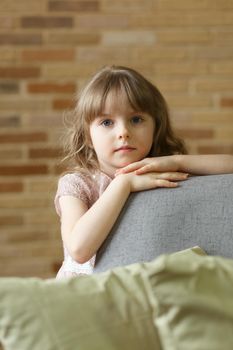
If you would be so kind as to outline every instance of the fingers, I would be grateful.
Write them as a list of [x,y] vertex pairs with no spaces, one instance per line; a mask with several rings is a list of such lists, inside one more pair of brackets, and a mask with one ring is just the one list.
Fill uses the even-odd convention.
[[[179,172],[155,172],[143,171],[143,173],[138,174],[138,172],[135,172],[136,175],[144,175],[149,174],[155,178],[156,179],[162,179],[170,181],[182,181],[187,179],[189,175],[190,174]],[[147,167],[146,165],[145,168]]]
[[178,186],[178,183],[166,180],[160,179],[156,179],[155,184],[155,188],[163,187],[166,188],[174,188]]
[[147,173],[140,176],[141,175],[137,175],[134,173],[129,173],[122,176],[130,176],[132,180],[132,184],[133,191],[140,191],[149,189],[153,189],[161,187],[169,188],[173,188],[178,187],[178,185],[177,181],[182,181],[187,179],[187,174],[183,173],[174,172],[164,173],[160,173],[150,172],[152,173]]
[[187,179],[188,175],[189,174],[173,172],[175,173],[161,173],[155,174],[157,173],[152,173],[154,183],[155,187],[177,187],[178,185],[179,184],[175,181],[182,181]]
[[142,177],[140,177],[134,178],[131,184],[131,192],[135,192],[152,189],[161,188],[174,188],[178,187],[178,183],[173,181],[168,181],[170,180],[156,178],[152,176],[149,176],[143,179]]
[[168,173],[160,173],[156,174],[157,179],[158,178],[167,180],[172,181],[182,181],[187,179],[189,175],[190,174],[185,173],[175,172],[170,172]]
[[139,168],[135,169],[135,173],[138,175],[153,171],[157,171],[156,170],[158,171],[158,169],[156,169],[156,167],[152,164],[148,164],[144,166]]
[[144,164],[140,161],[141,162],[136,162],[132,163],[125,167],[117,170],[115,174],[118,175],[123,173],[127,173],[135,171],[142,167]]
[[172,170],[174,169],[173,168],[166,165],[161,166],[161,165],[157,164],[159,163],[154,161],[153,163],[147,164],[135,170],[135,173],[138,175],[144,174],[150,172],[158,172],[163,173],[161,172],[180,173],[181,175],[181,172],[178,172],[177,169]]
[[145,158],[140,161],[132,163],[116,171],[116,175],[126,173],[133,172],[137,175],[139,175],[152,172],[177,172],[178,168],[177,164],[173,160],[172,156],[166,156],[168,157],[149,158]]

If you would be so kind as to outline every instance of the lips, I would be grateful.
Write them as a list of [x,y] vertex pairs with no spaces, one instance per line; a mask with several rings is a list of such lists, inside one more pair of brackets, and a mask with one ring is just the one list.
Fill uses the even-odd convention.
[[127,145],[123,146],[122,146],[116,149],[115,148],[115,152],[120,151],[131,151],[135,150],[135,148]]

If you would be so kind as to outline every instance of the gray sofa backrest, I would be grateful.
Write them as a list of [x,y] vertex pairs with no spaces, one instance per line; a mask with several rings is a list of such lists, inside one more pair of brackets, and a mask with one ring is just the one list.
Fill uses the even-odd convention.
[[215,175],[191,177],[187,180],[180,183],[180,187],[173,189],[158,189],[131,194],[122,212],[109,235],[98,252],[97,257],[95,272],[101,272],[114,267],[144,261],[150,261],[159,255],[165,253],[170,253],[198,245],[205,250],[207,254],[233,258],[233,173],[224,175]]

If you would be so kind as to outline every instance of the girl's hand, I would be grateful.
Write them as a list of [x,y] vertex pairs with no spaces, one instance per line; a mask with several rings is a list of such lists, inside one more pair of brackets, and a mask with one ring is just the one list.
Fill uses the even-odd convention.
[[123,180],[121,181],[126,181],[129,186],[130,192],[136,192],[145,190],[154,189],[160,187],[173,188],[178,186],[178,183],[175,181],[179,181],[186,180],[187,178],[187,174],[182,173],[178,172],[171,172],[157,173],[155,172],[145,173],[139,176],[133,172],[129,172],[131,173],[121,174],[117,175],[116,178]]
[[146,158],[140,161],[132,163],[125,167],[117,170],[116,175],[121,174],[123,174],[133,172],[138,175],[144,174],[150,172],[164,173],[165,172],[178,172],[179,170],[179,164],[176,156],[166,156],[162,157],[156,157]]

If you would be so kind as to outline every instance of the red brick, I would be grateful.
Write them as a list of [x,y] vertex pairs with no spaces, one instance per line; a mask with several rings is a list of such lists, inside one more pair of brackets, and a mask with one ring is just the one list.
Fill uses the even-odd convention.
[[1,217],[0,215],[0,227],[5,226],[14,226],[23,225],[23,220],[22,216],[5,216]]
[[0,45],[24,45],[22,46],[29,45],[38,45],[42,44],[42,39],[41,34],[28,34],[20,33],[16,34],[6,33],[4,34],[0,34]]
[[8,82],[2,81],[4,82],[0,82],[0,94],[18,93],[19,91],[19,84],[16,82],[10,82],[6,81]]
[[62,112],[61,114],[60,111],[55,114],[50,113],[49,115],[48,112],[39,114],[39,113],[30,114],[28,117],[27,122],[27,126],[30,127],[50,128],[63,127],[64,125],[63,121],[63,117]]
[[11,66],[13,67],[6,66],[8,67],[1,67],[0,70],[0,78],[13,78],[17,79],[26,78],[36,78],[40,76],[40,68],[36,67],[19,67]]
[[76,11],[80,12],[97,11],[99,10],[99,1],[70,1],[68,0],[64,1],[61,0],[57,1],[49,1],[49,10],[52,11]]
[[25,227],[23,231],[22,232],[22,228],[18,230],[14,230],[14,231],[9,233],[7,237],[7,242],[10,243],[21,243],[35,241],[44,241],[44,242],[48,241],[48,233],[46,229],[43,231],[37,230],[37,228],[34,229],[30,228],[29,231],[25,231],[27,230]]
[[224,107],[228,107],[232,108],[233,106],[233,98],[222,98],[221,101],[221,106]]
[[100,45],[101,40],[101,36],[99,32],[97,31],[93,31],[91,32],[65,32],[61,33],[55,32],[48,33],[48,44],[53,45],[60,45],[64,46],[68,45],[73,47],[76,46],[99,45],[98,44]]
[[38,148],[36,149],[30,149],[29,152],[29,157],[33,159],[42,158],[56,158],[61,156],[61,151],[60,149],[44,148]]
[[12,245],[6,244],[4,250],[0,251],[0,257],[2,260],[5,259],[7,260],[13,258],[13,257],[17,259],[20,258],[28,258],[39,257],[43,259],[44,258],[49,258],[52,256],[56,257],[57,251],[59,247],[59,243],[55,242],[47,241],[47,243],[45,247],[45,242],[41,241],[40,242],[36,242],[32,241],[27,243]]
[[22,60],[25,61],[69,61],[74,60],[75,56],[75,52],[71,49],[55,50],[50,49],[52,50],[24,50],[22,53]]
[[17,133],[7,134],[5,133],[0,135],[0,143],[20,143],[33,142],[37,142],[46,141],[47,139],[47,134],[44,132],[33,132],[31,133]]
[[35,276],[43,278],[52,278],[54,277],[54,273],[50,272],[49,274],[50,266],[51,262],[44,258],[42,259],[36,256],[34,257],[26,257],[22,254],[23,258],[19,259],[17,258],[16,260],[14,253],[13,254],[14,258],[9,258],[4,261],[3,262],[0,258],[0,263],[1,277],[5,276],[8,277],[12,276],[13,277],[19,276],[20,277],[31,277]]
[[2,116],[0,119],[0,127],[19,127],[21,123],[20,118],[19,116],[5,116],[7,117]]
[[59,261],[55,261],[52,263],[51,264],[51,269],[56,275],[59,270],[62,264],[62,259]]
[[21,26],[24,28],[72,28],[73,26],[73,18],[71,17],[52,17],[34,16],[28,17],[22,17],[21,20]]
[[231,145],[221,145],[221,144],[219,145],[199,146],[198,149],[198,153],[203,154],[233,154],[233,144]]
[[214,131],[211,129],[176,129],[176,131],[179,136],[180,137],[186,139],[210,139],[214,137]]
[[70,99],[57,99],[53,101],[53,109],[56,110],[60,110],[69,109],[74,107],[74,101],[73,101]]
[[28,92],[33,93],[75,93],[76,91],[76,85],[73,83],[66,83],[62,84],[49,82],[46,82],[42,83],[29,83],[28,86]]
[[25,164],[27,165],[4,166],[0,166],[0,172],[1,176],[7,176],[26,175],[35,175],[48,174],[48,166],[46,165],[29,165]]
[[2,182],[1,184],[0,182],[0,193],[4,193],[7,192],[5,193],[16,192],[22,192],[23,190],[23,184],[20,182],[5,182],[7,183]]

